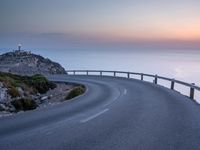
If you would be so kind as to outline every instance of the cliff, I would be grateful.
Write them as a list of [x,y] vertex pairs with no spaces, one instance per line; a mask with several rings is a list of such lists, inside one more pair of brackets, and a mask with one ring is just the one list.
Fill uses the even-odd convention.
[[0,55],[0,71],[5,72],[13,73],[23,75],[28,75],[41,74],[45,75],[52,74],[65,74],[66,72],[64,68],[59,64],[50,60],[50,59],[42,57],[42,56],[34,54],[28,51],[16,50],[17,51],[10,52]]

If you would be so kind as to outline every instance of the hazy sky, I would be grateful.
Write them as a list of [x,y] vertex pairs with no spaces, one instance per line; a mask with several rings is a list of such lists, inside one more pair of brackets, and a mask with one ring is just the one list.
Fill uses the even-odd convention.
[[105,46],[130,46],[163,47],[167,47],[196,48],[200,48],[200,0],[0,0],[0,48],[9,48],[15,46],[17,43],[21,43],[31,48],[73,48]]

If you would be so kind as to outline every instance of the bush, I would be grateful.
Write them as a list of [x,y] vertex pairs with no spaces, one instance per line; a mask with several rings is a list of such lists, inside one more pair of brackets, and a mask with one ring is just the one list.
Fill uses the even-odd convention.
[[8,90],[9,96],[10,94],[12,98],[15,98],[20,96],[19,92],[18,91],[15,87],[11,86],[11,88],[10,86]]
[[36,74],[38,75],[28,76],[21,76],[13,74],[0,72],[0,82],[3,82],[5,86],[9,89],[10,89],[10,95],[14,98],[19,96],[18,90],[17,92],[16,87],[20,87],[29,91],[33,94],[39,93],[43,94],[47,92],[48,90],[56,88],[56,84],[52,82],[47,80],[47,78],[42,75]]
[[34,100],[30,99],[26,98],[28,99],[23,98],[21,99],[12,101],[11,104],[15,107],[16,111],[21,111],[22,110],[26,111],[27,110],[31,110],[36,109],[38,105],[37,104]]
[[79,86],[74,88],[73,88],[65,98],[65,100],[71,99],[84,93],[85,91],[85,87],[83,86]]
[[44,76],[40,75],[36,75],[32,76],[29,80],[26,80],[27,84],[28,84],[32,87],[36,89],[39,93],[43,94],[47,92],[49,89],[53,89],[56,88],[56,84],[47,80]]

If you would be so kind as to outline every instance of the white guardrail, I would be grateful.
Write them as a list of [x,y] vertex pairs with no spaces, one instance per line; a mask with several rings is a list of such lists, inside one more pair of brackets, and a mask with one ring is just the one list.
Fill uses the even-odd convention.
[[[194,100],[194,98],[195,90],[200,91],[200,87],[197,86],[193,83],[190,84],[185,82],[174,79],[172,79],[164,77],[158,75],[154,75],[141,73],[132,72],[118,71],[113,71],[97,70],[66,70],[66,71],[69,75],[73,74],[71,75],[76,75],[76,73],[79,73],[78,76],[79,75],[87,75],[91,74],[92,75],[96,75],[91,73],[99,73],[100,76],[103,76],[105,72],[106,73],[111,73],[115,78],[117,75],[118,74],[125,74],[127,78],[130,78],[130,75],[136,75],[140,76],[140,80],[142,80],[143,81],[145,76],[147,77],[151,77],[153,78],[153,82],[154,84],[158,84],[158,79],[166,80],[167,81],[171,82],[170,90],[171,88],[171,90],[175,90],[174,88],[176,83],[177,84],[183,85],[190,88],[189,98],[193,100]],[[83,74],[79,74],[81,73],[83,73]]]

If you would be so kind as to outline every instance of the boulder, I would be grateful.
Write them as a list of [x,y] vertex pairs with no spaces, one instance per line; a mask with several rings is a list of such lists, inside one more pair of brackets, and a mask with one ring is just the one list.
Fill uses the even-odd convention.
[[0,102],[7,102],[9,98],[9,95],[7,93],[8,89],[4,87],[3,83],[1,81],[0,83]]

